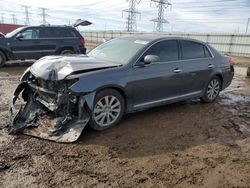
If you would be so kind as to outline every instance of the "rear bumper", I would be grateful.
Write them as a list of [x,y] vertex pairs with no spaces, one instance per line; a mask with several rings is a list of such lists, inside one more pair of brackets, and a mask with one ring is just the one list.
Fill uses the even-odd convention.
[[234,75],[234,67],[232,66],[230,66],[230,70],[225,71],[225,74],[224,72],[223,77],[222,90],[226,89],[231,83],[233,79]]
[[87,50],[85,47],[81,46],[79,48],[79,53],[84,54],[86,54],[86,50]]

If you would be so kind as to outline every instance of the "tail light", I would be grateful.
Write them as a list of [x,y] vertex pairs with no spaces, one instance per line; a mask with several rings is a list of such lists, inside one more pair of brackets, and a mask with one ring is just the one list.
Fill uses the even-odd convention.
[[80,38],[80,45],[84,46],[85,44],[85,39],[84,38]]
[[236,63],[233,59],[232,61],[232,57],[231,59],[230,57],[229,64],[232,66],[236,65]]

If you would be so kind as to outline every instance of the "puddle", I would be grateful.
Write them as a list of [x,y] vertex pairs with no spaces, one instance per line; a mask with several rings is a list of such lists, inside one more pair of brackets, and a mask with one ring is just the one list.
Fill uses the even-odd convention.
[[230,86],[224,91],[222,93],[230,91],[229,92],[231,93],[245,95],[250,96],[250,78],[245,76],[239,75],[235,75],[233,80]]
[[247,69],[249,68],[245,67],[234,67],[235,71],[235,75],[238,75],[247,76]]
[[220,103],[222,104],[229,105],[242,102],[250,102],[250,96],[246,96],[232,93],[224,92],[223,91],[220,95]]

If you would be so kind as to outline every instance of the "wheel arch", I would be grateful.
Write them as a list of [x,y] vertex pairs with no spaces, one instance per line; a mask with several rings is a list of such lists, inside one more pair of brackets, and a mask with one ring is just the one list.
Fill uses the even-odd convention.
[[77,52],[75,48],[76,47],[70,46],[64,46],[62,47],[61,47],[57,50],[57,54],[61,54],[62,51],[66,50],[70,50],[74,52],[75,54]]
[[4,54],[6,61],[10,59],[9,58],[6,52],[6,51],[1,48],[0,47],[0,52],[2,52]]
[[220,78],[221,84],[221,91],[223,87],[223,79],[222,74],[218,73],[213,76],[218,76],[216,77]]

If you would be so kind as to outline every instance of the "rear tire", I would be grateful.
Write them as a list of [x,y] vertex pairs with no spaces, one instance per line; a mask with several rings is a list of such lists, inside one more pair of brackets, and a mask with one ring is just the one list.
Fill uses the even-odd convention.
[[73,54],[75,53],[71,50],[67,49],[66,50],[62,50],[60,54],[62,55]]
[[207,85],[205,91],[204,95],[201,99],[202,101],[206,103],[210,103],[216,100],[221,90],[222,83],[220,78],[217,76],[216,76],[212,78]]
[[123,97],[118,91],[111,89],[107,89],[100,91],[96,96],[94,101],[93,110],[91,113],[91,117],[89,122],[89,126],[93,129],[97,131],[101,131],[115,126],[119,123],[123,116],[125,109],[125,102]]
[[3,67],[5,65],[6,59],[5,54],[4,56],[3,52],[0,51],[0,67]]

